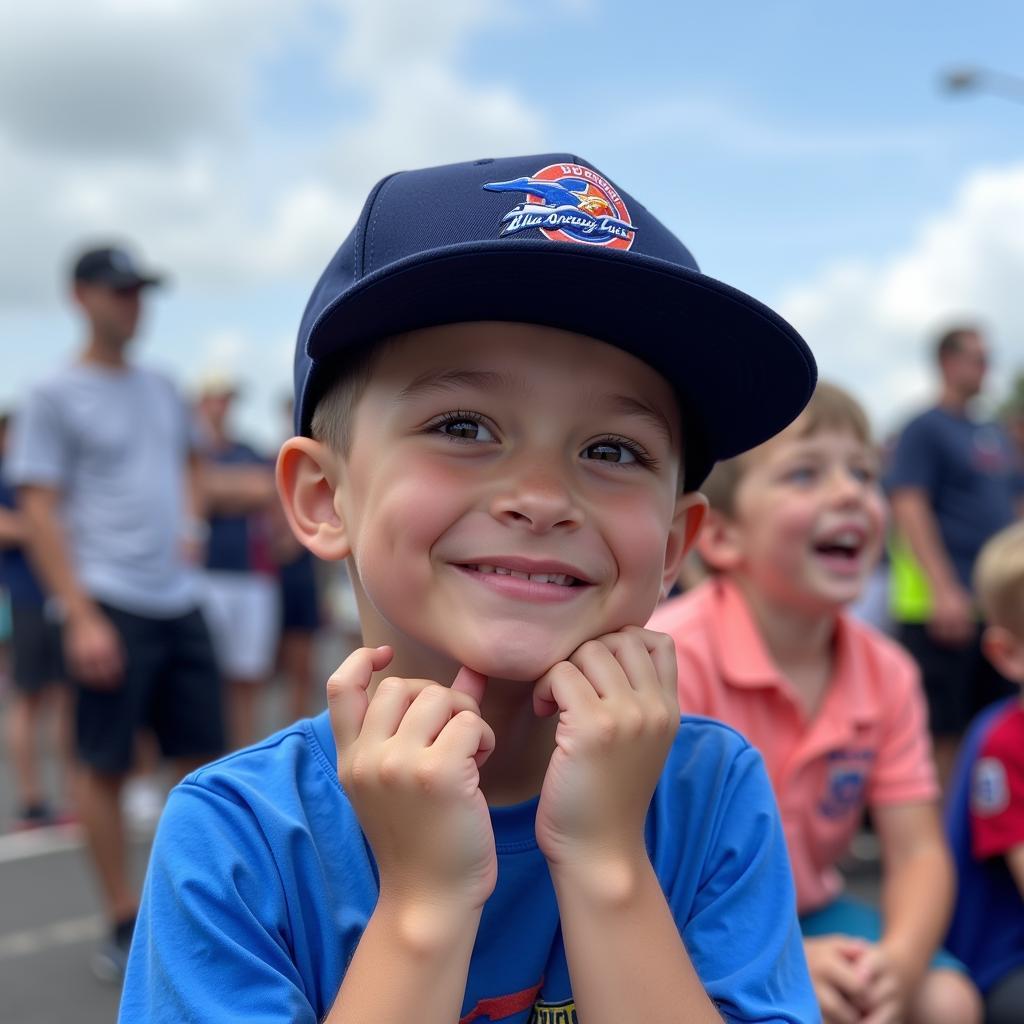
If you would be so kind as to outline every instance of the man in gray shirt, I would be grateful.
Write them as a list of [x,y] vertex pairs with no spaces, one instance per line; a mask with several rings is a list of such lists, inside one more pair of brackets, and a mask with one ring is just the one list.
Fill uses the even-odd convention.
[[62,616],[64,652],[69,676],[77,684],[76,739],[82,770],[78,805],[110,921],[110,935],[93,960],[98,974],[115,980],[121,977],[139,898],[128,876],[121,808],[122,785],[132,765],[135,736],[141,727],[150,727],[181,775],[223,750],[220,682],[208,633],[198,608],[200,576],[187,551],[195,549],[201,522],[194,484],[193,428],[190,413],[168,379],[128,362],[127,352],[139,322],[142,292],[160,279],[139,270],[129,253],[115,247],[83,252],[73,267],[73,296],[88,331],[77,360],[37,386],[18,414],[5,472],[16,488],[27,523],[31,558]]

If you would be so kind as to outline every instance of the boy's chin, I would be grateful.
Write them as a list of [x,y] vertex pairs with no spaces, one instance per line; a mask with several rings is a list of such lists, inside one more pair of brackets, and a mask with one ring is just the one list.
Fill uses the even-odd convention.
[[567,659],[572,653],[571,649],[564,650],[530,648],[525,649],[514,644],[506,645],[496,644],[485,648],[468,649],[453,653],[459,663],[492,679],[500,679],[531,684],[537,681],[557,663]]

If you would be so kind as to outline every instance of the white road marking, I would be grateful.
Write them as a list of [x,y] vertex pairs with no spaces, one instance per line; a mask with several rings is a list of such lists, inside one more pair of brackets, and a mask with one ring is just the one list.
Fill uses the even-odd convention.
[[105,926],[102,915],[96,914],[90,916],[60,921],[41,927],[0,936],[0,961],[33,955],[55,947],[89,941],[94,941],[103,935]]
[[[79,824],[68,824],[0,835],[0,865],[32,858],[81,849],[84,845],[84,832]],[[127,831],[128,843],[147,843],[153,839],[153,827],[134,827],[129,825]]]
[[82,828],[77,824],[42,828],[0,836],[0,864],[12,862],[80,848],[83,844]]

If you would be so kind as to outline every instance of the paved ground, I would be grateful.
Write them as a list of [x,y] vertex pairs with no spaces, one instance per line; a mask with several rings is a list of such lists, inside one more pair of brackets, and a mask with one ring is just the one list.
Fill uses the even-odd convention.
[[[90,954],[104,927],[75,828],[0,838],[0,889],[3,910],[0,931],[0,1017],[4,1024],[48,1024],[73,1020],[80,1024],[109,1024],[116,1019],[119,989],[96,981],[90,970]],[[149,847],[146,839],[138,839],[132,842],[133,862],[140,879]]]
[[[69,1020],[81,1024],[111,1024],[116,1018],[119,990],[96,980],[90,972],[90,955],[104,927],[92,880],[87,870],[77,826],[16,835],[5,834],[13,801],[6,771],[0,770],[0,1024],[53,1024]],[[852,889],[869,897],[877,892],[877,867],[872,861],[856,863]],[[149,849],[149,834],[135,834],[131,844],[134,871],[141,882]],[[343,650],[336,641],[325,643],[320,659],[324,678],[336,665]],[[280,708],[280,691],[272,687],[268,704],[268,728]]]
[[[0,729],[0,1024],[55,1024],[69,1020],[79,1024],[112,1024],[116,1019],[120,989],[96,980],[90,969],[91,954],[104,929],[100,906],[82,849],[80,831],[76,825],[11,835],[8,830],[14,803]],[[130,843],[135,875],[141,883],[150,846],[151,830],[136,831]],[[323,679],[335,668],[345,649],[338,638],[329,636],[320,647],[319,658]],[[283,712],[280,687],[271,686],[268,693],[266,731],[273,731]],[[55,785],[56,767],[48,762],[45,771],[50,782]],[[0,715],[5,705],[0,697]]]

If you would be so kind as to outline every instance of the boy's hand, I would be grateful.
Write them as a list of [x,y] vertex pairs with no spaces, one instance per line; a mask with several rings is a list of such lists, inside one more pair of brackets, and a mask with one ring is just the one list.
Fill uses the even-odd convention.
[[538,715],[559,714],[555,738],[556,747],[545,775],[536,820],[537,843],[552,866],[632,866],[645,857],[644,826],[649,804],[679,724],[674,644],[669,637],[636,626],[583,643],[566,662],[557,663],[536,683],[533,706]]
[[812,982],[822,1015],[824,1024],[861,1024],[869,1007],[868,1000],[869,980],[860,965],[870,948],[870,944],[858,938],[839,935],[830,935],[804,939],[804,947]]
[[898,1024],[905,1019],[905,985],[897,963],[882,944],[871,944],[855,966],[865,985],[861,1005],[865,1011],[861,1024]]
[[327,683],[329,713],[338,752],[338,773],[372,849],[379,870],[382,900],[414,911],[426,909],[436,915],[448,906],[461,911],[479,909],[495,887],[497,869],[493,833],[485,799],[479,787],[479,768],[494,748],[494,733],[480,716],[479,705],[486,679],[463,668],[450,689],[428,680],[385,678],[370,700],[366,692],[373,672],[383,670],[392,658],[391,648],[360,649],[350,655]]

